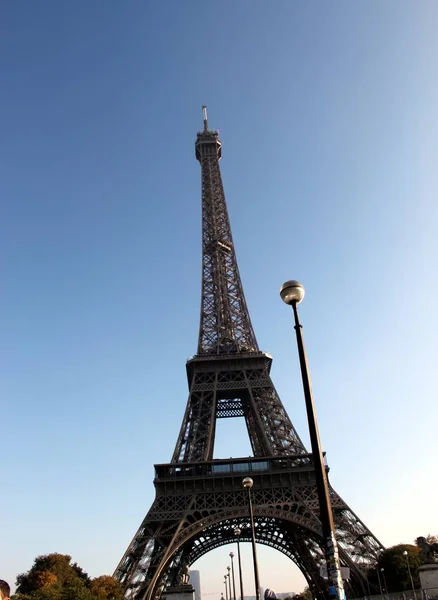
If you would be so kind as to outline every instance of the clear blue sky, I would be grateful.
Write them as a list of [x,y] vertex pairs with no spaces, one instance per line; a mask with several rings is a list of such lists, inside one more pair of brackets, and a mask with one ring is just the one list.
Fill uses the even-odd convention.
[[[278,289],[286,278],[300,278],[308,292],[301,309],[322,438],[334,486],[385,545],[412,541],[416,536],[438,532],[436,455],[437,407],[437,276],[438,4],[433,1],[301,2],[252,0],[145,2],[27,0],[3,3],[0,21],[0,230],[0,377],[2,457],[0,576],[13,582],[17,574],[28,569],[36,555],[55,551],[68,553],[93,575],[112,572],[153,499],[153,464],[170,460],[187,398],[185,359],[196,352],[201,282],[200,175],[193,144],[201,122],[201,104],[208,103],[211,126],[219,128],[223,144],[222,171],[243,283],[260,347],[274,355],[273,379],[301,436],[308,441],[291,314],[279,299]],[[299,590],[303,582],[289,561],[272,551],[261,551],[262,584],[278,591]],[[220,421],[216,456],[248,455],[248,446],[239,421]],[[199,562],[204,593],[220,593],[229,549],[221,548]],[[247,594],[252,591],[248,561]]]

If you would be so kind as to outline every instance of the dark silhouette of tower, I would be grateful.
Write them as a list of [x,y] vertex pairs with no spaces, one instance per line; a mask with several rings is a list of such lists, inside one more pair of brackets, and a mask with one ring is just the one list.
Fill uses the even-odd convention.
[[[324,543],[318,512],[318,500],[312,458],[299,438],[270,378],[272,358],[259,350],[247,307],[239,274],[220,172],[221,144],[217,131],[210,130],[204,106],[204,129],[197,134],[195,149],[202,173],[202,292],[200,324],[197,354],[186,363],[189,396],[181,428],[170,464],[155,465],[156,498],[116,569],[114,576],[123,584],[126,599],[152,600],[168,586],[183,580],[190,565],[208,551],[234,540],[234,527],[240,527],[242,541],[249,541],[251,536],[246,494],[242,487],[242,477],[251,476],[254,481],[253,494],[257,542],[276,548],[292,559],[304,574],[314,594],[327,595],[327,587],[319,568],[324,559]],[[335,491],[330,489],[341,563],[350,568],[347,596],[365,595],[367,591],[366,571],[383,548],[379,542]],[[216,419],[244,417],[254,457],[213,460]]]

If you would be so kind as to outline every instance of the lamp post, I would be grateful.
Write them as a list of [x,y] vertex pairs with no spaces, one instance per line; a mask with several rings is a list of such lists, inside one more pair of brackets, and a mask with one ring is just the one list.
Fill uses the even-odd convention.
[[253,514],[253,509],[251,495],[251,489],[253,486],[253,480],[249,477],[245,477],[242,482],[243,487],[247,490],[248,496],[248,501],[249,511],[251,530],[252,554],[253,554],[254,576],[255,582],[256,600],[260,600],[260,588],[258,568],[256,548],[255,533],[254,519]]
[[235,528],[234,530],[234,534],[236,538],[237,542],[238,558],[239,574],[240,586],[241,600],[244,600],[243,584],[242,571],[241,561],[240,546],[240,541],[241,529],[239,528]]
[[376,564],[376,570],[378,581],[380,593],[381,600],[383,600],[383,592],[382,588],[381,581],[380,577],[378,564]]
[[330,597],[337,600],[344,600],[345,596],[342,578],[331,503],[328,483],[319,434],[310,378],[301,325],[299,319],[297,306],[303,300],[305,293],[304,287],[299,282],[292,280],[284,283],[280,291],[281,299],[293,308],[296,335],[306,407],[311,445],[320,510],[320,516],[324,541]]
[[227,581],[227,577],[225,574],[224,578],[225,594],[225,596],[226,600],[229,600],[228,595]]
[[384,585],[385,590],[386,594],[385,594],[389,599],[389,592],[386,581],[385,572],[384,568],[382,567],[380,570],[382,574]]
[[227,575],[228,579],[229,593],[229,599],[232,600],[231,586],[230,571],[230,566],[227,566],[227,571],[228,571]]
[[406,558],[407,565],[413,593],[414,600],[416,600],[416,595],[413,580],[411,571],[410,566],[408,552],[405,550],[403,553],[403,554]]
[[234,556],[234,554],[235,553],[231,552],[229,554],[231,561],[231,569],[233,585],[233,600],[236,600],[236,592],[235,581],[234,564],[233,560]]

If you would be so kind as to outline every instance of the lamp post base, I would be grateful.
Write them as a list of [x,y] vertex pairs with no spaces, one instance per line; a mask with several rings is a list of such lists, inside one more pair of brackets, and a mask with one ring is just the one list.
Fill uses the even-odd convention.
[[345,600],[345,594],[343,584],[337,544],[333,531],[326,539],[326,551],[327,569],[329,588],[329,598],[335,600]]

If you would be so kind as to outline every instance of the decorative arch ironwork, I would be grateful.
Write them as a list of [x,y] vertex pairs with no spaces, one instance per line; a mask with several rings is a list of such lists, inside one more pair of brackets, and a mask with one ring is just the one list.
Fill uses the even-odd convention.
[[[241,509],[225,510],[211,514],[206,513],[190,515],[197,520],[191,523],[185,521],[184,526],[175,537],[172,547],[156,572],[147,593],[143,597],[147,600],[152,600],[157,594],[157,590],[163,590],[167,584],[176,582],[184,569],[212,550],[235,541],[234,530],[237,526],[242,530],[241,542],[250,541],[250,524],[247,509],[242,507]],[[323,543],[320,523],[310,511],[306,514],[297,507],[295,512],[278,508],[259,509],[254,518],[257,543],[274,548],[290,558],[301,571],[315,595],[324,595],[326,583],[320,575],[318,566],[324,561]],[[348,586],[350,595],[361,595],[364,590],[363,576],[355,563],[351,561],[347,553],[340,549],[341,561],[351,568],[351,579]]]

